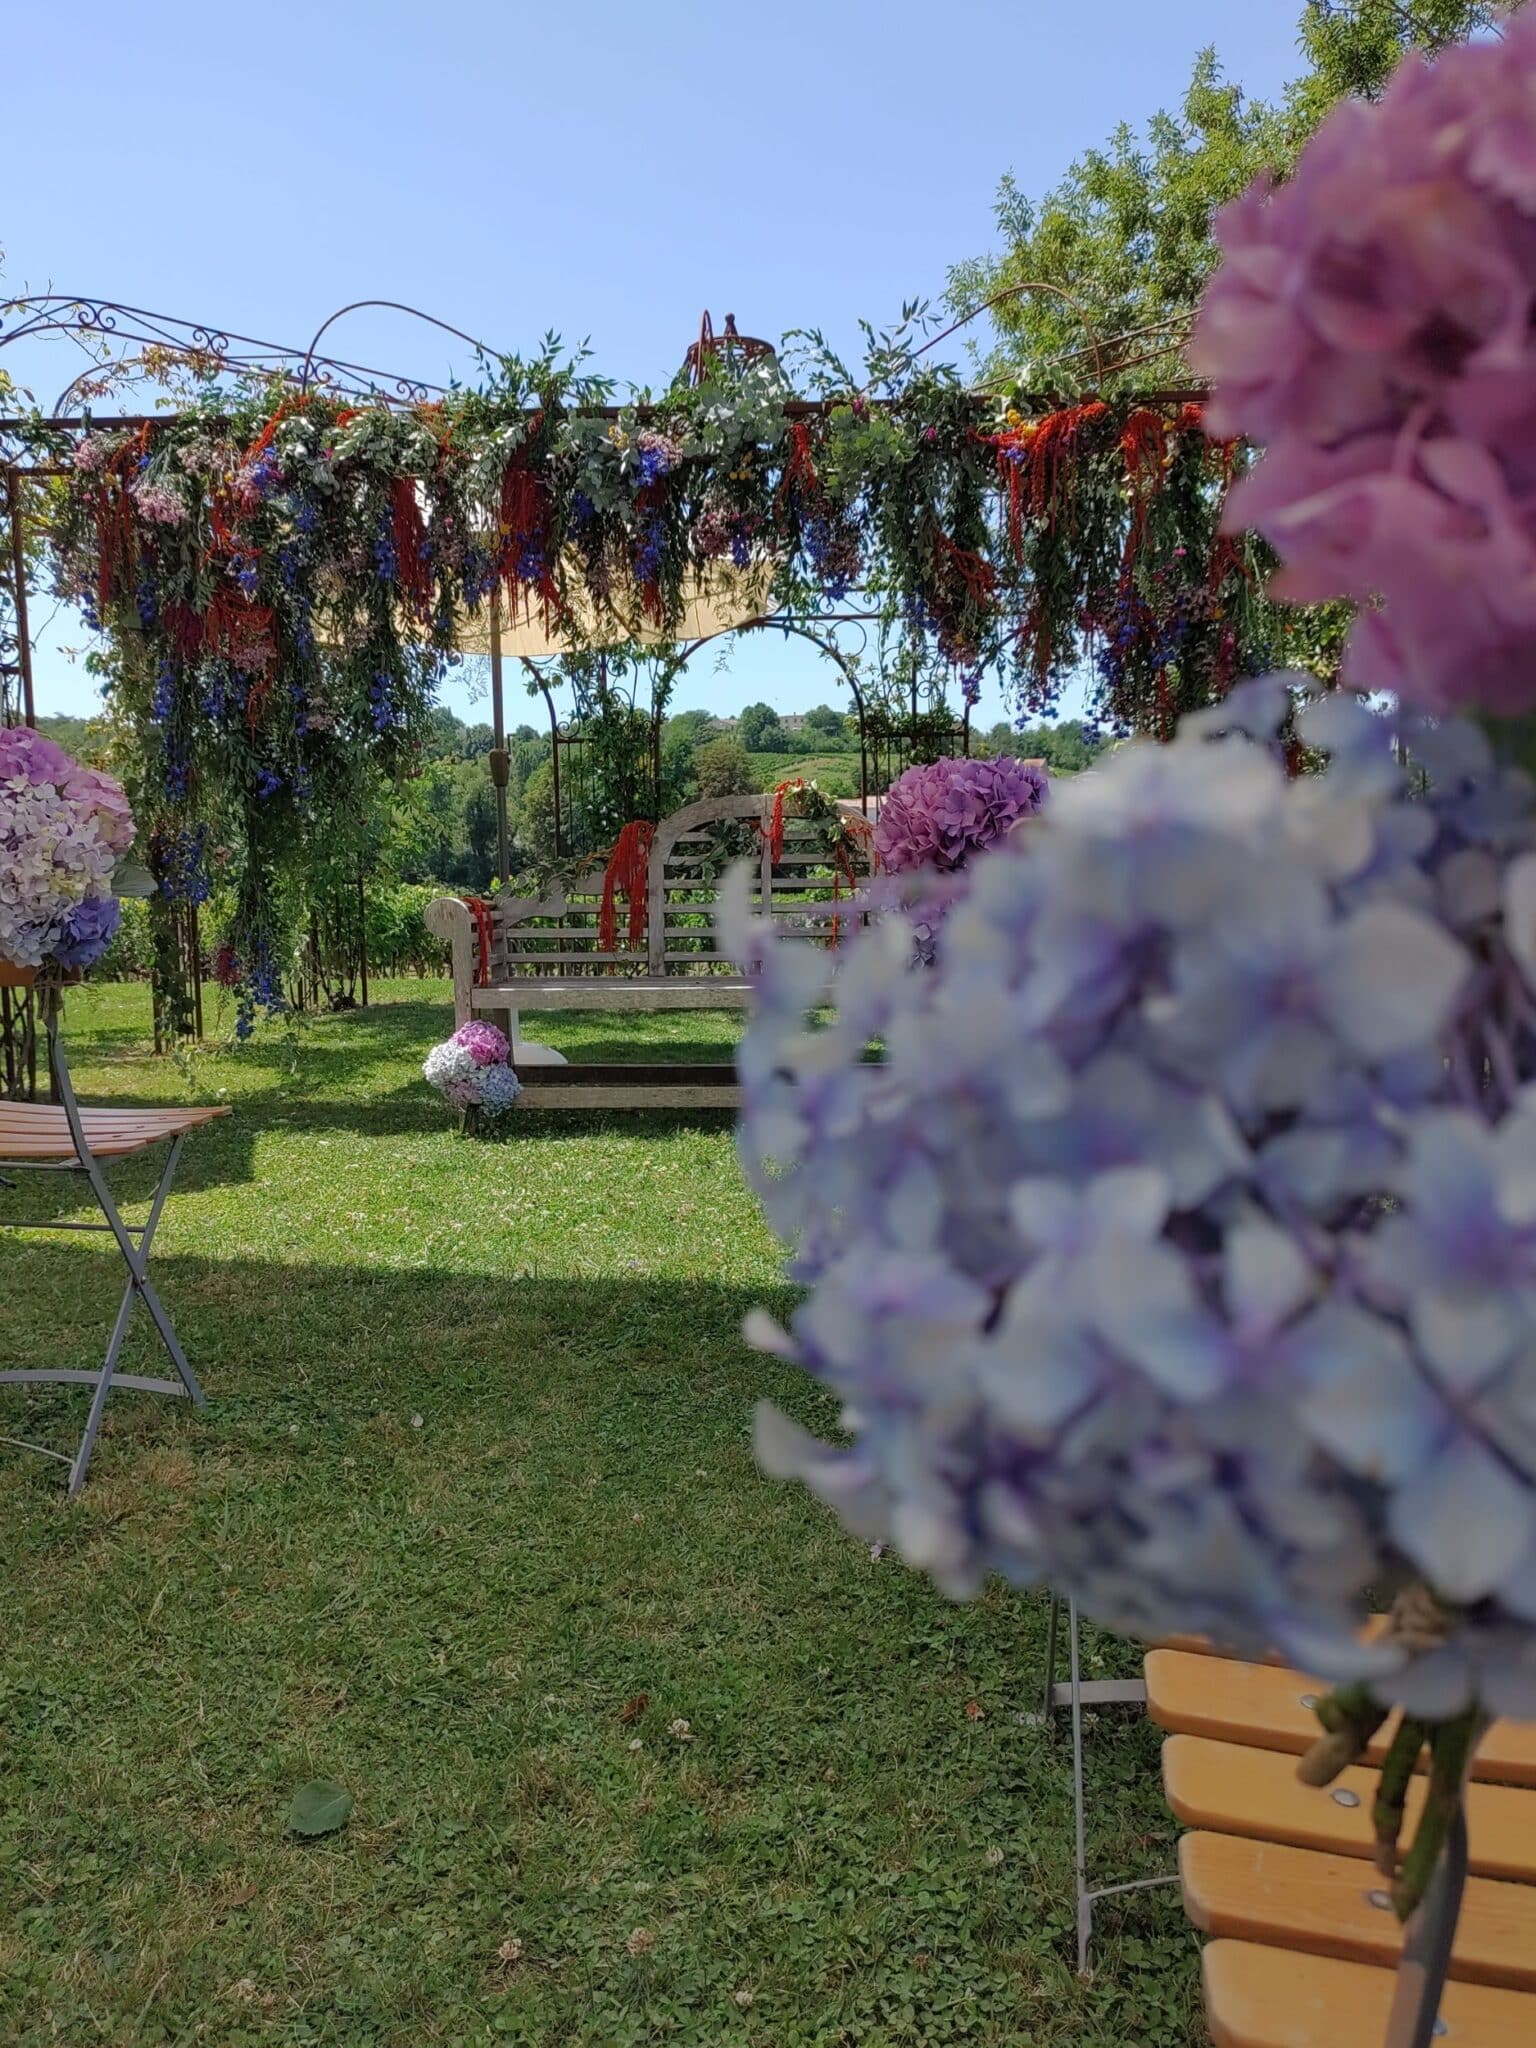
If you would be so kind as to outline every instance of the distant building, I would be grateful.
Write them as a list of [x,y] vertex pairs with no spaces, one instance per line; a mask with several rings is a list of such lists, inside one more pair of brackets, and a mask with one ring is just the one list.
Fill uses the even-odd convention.
[[[721,735],[734,735],[739,727],[739,719],[735,717],[713,718],[710,722],[709,731]],[[801,714],[780,714],[779,720],[781,728],[787,733],[798,734],[805,729],[805,717]]]

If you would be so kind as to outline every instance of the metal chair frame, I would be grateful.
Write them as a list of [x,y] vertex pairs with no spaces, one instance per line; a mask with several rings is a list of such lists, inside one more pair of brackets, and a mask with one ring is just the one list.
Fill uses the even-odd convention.
[[[1070,1708],[1074,1810],[1074,1866],[1078,1974],[1087,1974],[1096,1903],[1112,1897],[1181,1883],[1177,1874],[1095,1887],[1088,1882],[1082,1713],[1084,1706],[1147,1704],[1145,1680],[1082,1681],[1079,1613],[1075,1601],[1050,1594],[1041,1721],[1048,1724],[1058,1709]],[[1468,1870],[1468,1834],[1464,1808],[1459,1807],[1451,1822],[1446,1845],[1420,1905],[1405,1928],[1403,1953],[1395,1976],[1394,1997],[1383,2048],[1429,2048],[1448,2031],[1439,2016]],[[1056,1677],[1060,1610],[1067,1607],[1069,1677],[1063,1682]]]
[[[19,1230],[96,1232],[112,1235],[127,1267],[128,1277],[101,1367],[96,1371],[56,1368],[0,1369],[0,1385],[37,1384],[81,1384],[95,1387],[84,1433],[73,1457],[25,1440],[4,1435],[0,1441],[59,1461],[69,1466],[68,1494],[73,1498],[83,1486],[108,1397],[113,1387],[190,1399],[196,1407],[207,1403],[147,1270],[155,1235],[175,1177],[185,1133],[174,1135],[144,1224],[130,1225],[123,1220],[99,1159],[89,1145],[59,1033],[56,1006],[49,1005],[46,1021],[52,1074],[58,1103],[63,1109],[77,1157],[46,1161],[0,1158],[0,1185],[17,1185],[7,1177],[21,1171],[78,1174],[87,1180],[105,1221],[99,1223],[47,1222],[28,1219],[0,1219],[0,1227]],[[118,1373],[117,1365],[136,1303],[141,1300],[177,1373],[175,1380]]]
[[1074,1818],[1074,1868],[1078,1975],[1087,1975],[1096,1905],[1104,1899],[1179,1884],[1176,1874],[1099,1886],[1089,1884],[1087,1848],[1083,1715],[1084,1706],[1147,1704],[1145,1680],[1081,1680],[1080,1614],[1075,1600],[1067,1600],[1068,1678],[1061,1682],[1057,1677],[1059,1622],[1062,1600],[1053,1592],[1050,1597],[1041,1721],[1049,1725],[1058,1709],[1070,1708]]

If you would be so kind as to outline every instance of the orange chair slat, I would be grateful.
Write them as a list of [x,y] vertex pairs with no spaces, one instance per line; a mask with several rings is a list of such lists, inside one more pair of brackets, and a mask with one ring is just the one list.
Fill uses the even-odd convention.
[[[1397,1968],[1403,1935],[1378,1876],[1360,1860],[1199,1831],[1183,1837],[1179,1845],[1179,1868],[1186,1911],[1194,1925],[1208,1935],[1294,1949],[1391,1970]],[[1453,1977],[1512,1990],[1536,1991],[1536,1887],[1469,1878],[1465,1892],[1452,1969]]]
[[[1188,1826],[1350,1856],[1367,1857],[1374,1850],[1370,1812],[1378,1774],[1364,1766],[1346,1770],[1332,1788],[1314,1789],[1299,1783],[1294,1760],[1283,1753],[1174,1734],[1164,1743],[1162,1753],[1165,1794],[1178,1819]],[[1510,1787],[1473,1783],[1466,1793],[1472,1872],[1480,1876],[1525,1883],[1536,1883],[1536,1795]],[[1405,1824],[1411,1834],[1423,1801],[1423,1779],[1409,1786]]]
[[[1299,1755],[1317,1738],[1318,1724],[1308,1701],[1328,1691],[1327,1683],[1302,1676],[1284,1667],[1215,1659],[1209,1656],[1161,1649],[1150,1652],[1145,1662],[1149,1713],[1168,1732],[1194,1735]],[[1474,1761],[1474,1776],[1481,1780],[1536,1788],[1536,1724],[1500,1721],[1488,1729]],[[1385,1757],[1396,1716],[1368,1752],[1373,1763]]]
[[[1390,2012],[1395,1980],[1391,1971],[1239,1941],[1216,1940],[1205,1948],[1203,1962],[1206,2008],[1215,2048],[1370,2048],[1382,2039]],[[1536,2039],[1536,1997],[1502,1989],[1453,1981],[1447,1988],[1440,2012],[1445,2031],[1437,2039],[1437,2048],[1529,2048]]]
[[[81,1112],[86,1144],[102,1157],[121,1157],[188,1133],[230,1113],[227,1105],[190,1108],[105,1110],[87,1109]],[[67,1160],[77,1156],[67,1119],[62,1108],[40,1104],[0,1104],[0,1160],[29,1161]]]

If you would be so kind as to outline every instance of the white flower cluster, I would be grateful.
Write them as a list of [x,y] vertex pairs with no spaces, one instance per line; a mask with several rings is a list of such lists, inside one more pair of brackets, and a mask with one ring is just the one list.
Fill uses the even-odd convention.
[[110,905],[112,877],[120,856],[105,834],[102,818],[53,783],[19,773],[0,779],[0,958],[34,969],[67,948],[87,905]]

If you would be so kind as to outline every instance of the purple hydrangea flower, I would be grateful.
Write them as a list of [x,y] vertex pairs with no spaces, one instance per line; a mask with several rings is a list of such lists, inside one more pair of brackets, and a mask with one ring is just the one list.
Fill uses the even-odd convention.
[[[823,1446],[770,1409],[759,1420],[759,1456],[772,1473],[804,1479],[867,1540],[890,1540],[953,1594],[972,1593],[988,1573],[1065,1587],[1110,1625],[1142,1636],[1196,1629],[1251,1654],[1277,1647],[1299,1665],[1442,1718],[1477,1700],[1497,1714],[1536,1715],[1536,1091],[1536,792],[1469,726],[1383,719],[1337,696],[1306,707],[1299,728],[1328,770],[1290,782],[1276,742],[1289,690],[1271,678],[1185,723],[1172,745],[1131,744],[1054,791],[1024,858],[978,862],[931,973],[911,973],[911,925],[889,913],[845,949],[828,1022],[821,962],[772,939],[739,895],[733,953],[754,971],[759,1004],[740,1052],[743,1156],[808,1295],[786,1331],[756,1317],[757,1340],[802,1363],[842,1399],[851,1448]],[[1447,1604],[1446,1640],[1432,1651],[1359,1642],[1371,1594],[1424,1582]]]
[[1005,839],[1019,821],[1040,811],[1049,782],[1043,765],[1010,758],[992,759],[952,758],[908,769],[893,785],[881,803],[875,831],[875,850],[879,864],[889,874],[923,870],[951,873],[966,867],[972,855]]
[[65,920],[63,931],[53,947],[53,956],[61,966],[72,969],[90,966],[106,951],[121,922],[121,908],[115,896],[88,896],[72,909]]
[[119,915],[112,893],[112,879],[119,859],[133,845],[134,829],[125,793],[113,778],[75,763],[59,746],[31,728],[0,728],[0,959],[34,969],[52,960],[72,968],[91,965],[109,943]]
[[449,1043],[467,1050],[477,1065],[483,1068],[506,1063],[511,1055],[509,1041],[499,1028],[483,1020],[473,1019],[457,1029]]

